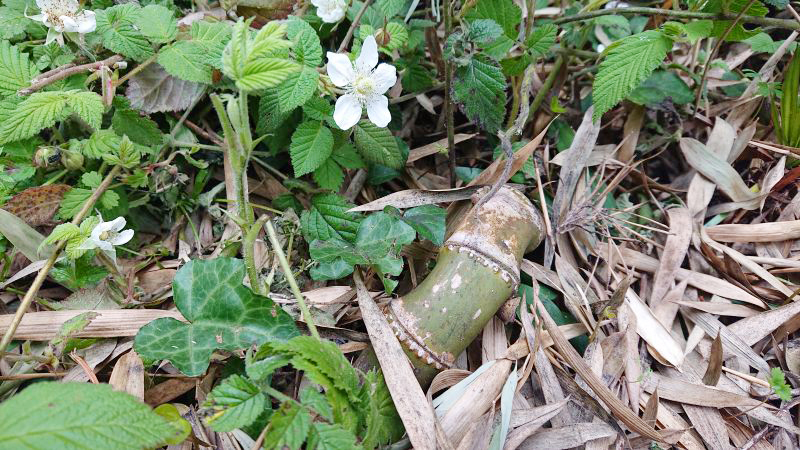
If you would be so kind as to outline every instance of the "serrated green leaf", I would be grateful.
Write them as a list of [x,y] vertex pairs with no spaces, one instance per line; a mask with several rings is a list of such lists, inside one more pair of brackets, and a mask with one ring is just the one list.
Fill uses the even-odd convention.
[[137,4],[127,3],[96,11],[96,32],[101,36],[103,45],[110,50],[139,61],[146,59],[153,55],[153,49],[148,41],[137,28],[136,24],[141,18],[141,9]]
[[299,399],[303,405],[312,409],[319,415],[329,421],[333,421],[333,412],[324,395],[318,391],[316,387],[306,386],[300,393]]
[[7,40],[0,42],[0,98],[12,95],[16,95],[17,91],[29,86],[32,79],[39,73],[35,66],[29,59],[28,54],[19,51],[18,47],[11,45]]
[[282,353],[292,354],[292,365],[299,370],[304,370],[307,376],[311,380],[327,389],[335,388],[347,393],[348,397],[356,401],[358,400],[359,381],[358,374],[335,343],[325,340],[319,340],[310,336],[297,336],[285,342],[269,344],[274,349]]
[[[58,214],[62,219],[70,219],[75,216],[92,194],[94,190],[81,188],[73,188],[65,194],[61,202]],[[113,191],[108,190],[102,194],[99,200],[101,205],[105,208],[112,208],[118,205],[119,195]],[[73,255],[78,254],[73,252]]]
[[527,67],[533,62],[533,58],[527,53],[523,53],[523,54],[501,60],[500,63],[504,75],[509,76],[513,76],[522,75]]
[[222,68],[224,73],[236,82],[238,89],[246,91],[253,91],[266,89],[277,86],[291,73],[299,69],[298,65],[287,57],[291,42],[283,38],[286,31],[286,25],[275,22],[271,22],[265,25],[253,36],[249,31],[249,27],[252,20],[245,21],[240,19],[235,26],[231,39],[225,48],[222,55]]
[[303,213],[301,217],[301,228],[303,235],[308,243],[318,239],[323,241],[333,238],[339,238],[349,242],[354,242],[358,228],[358,224],[363,218],[358,214],[346,212],[355,206],[347,201],[344,197],[336,194],[320,194],[311,198],[311,208]]
[[377,0],[376,4],[379,10],[388,18],[390,18],[400,13],[407,4],[406,0]]
[[624,39],[612,48],[600,65],[597,76],[593,84],[594,120],[598,120],[606,112],[628,95],[658,67],[672,47],[673,41],[656,30],[649,30]]
[[[748,0],[724,0],[708,0],[702,9],[703,12],[714,13],[744,14],[749,16],[764,17],[770,10],[758,0],[751,4]],[[725,40],[729,42],[738,42],[753,36],[761,32],[760,28],[756,28],[751,30],[746,29],[740,22],[735,24],[730,20],[714,20],[712,29],[710,35],[714,37],[720,37],[727,33]],[[781,3],[784,0],[776,0]],[[748,9],[742,13],[745,8]]]
[[104,155],[113,154],[119,146],[122,140],[121,136],[117,135],[113,130],[108,129],[106,130],[98,130],[93,133],[88,140],[83,141],[83,144],[81,150],[86,157],[97,159],[103,158]]
[[241,76],[236,80],[236,84],[239,89],[247,91],[255,91],[270,88],[278,85],[292,73],[298,69],[297,64],[290,60],[278,58],[264,58],[252,62],[247,65],[243,71]]
[[321,188],[336,191],[340,188],[344,180],[344,174],[339,166],[331,156],[322,163],[313,173],[313,177],[315,181]]
[[686,24],[685,29],[686,27],[687,37],[691,42],[695,42],[699,39],[709,37],[713,31],[714,25],[713,21],[709,20],[694,20]]
[[164,6],[155,4],[151,4],[144,7],[135,22],[136,26],[147,39],[154,43],[165,43],[174,40],[177,35],[177,22],[172,11]]
[[767,381],[775,393],[780,399],[788,402],[792,400],[791,386],[786,383],[785,375],[781,369],[777,367],[771,369],[771,371]]
[[239,375],[231,375],[215,387],[209,394],[203,406],[204,410],[209,410],[212,414],[206,421],[215,431],[226,432],[249,425],[259,417],[267,406],[267,400],[259,387],[249,380]]
[[23,139],[33,136],[41,130],[54,124],[68,117],[71,112],[67,107],[70,96],[68,92],[54,91],[47,92],[37,92],[22,100],[9,115],[5,116],[0,126],[0,144]]
[[386,25],[383,31],[384,33],[388,33],[389,41],[381,46],[390,52],[399,49],[406,45],[410,36],[407,29],[402,23],[391,22]]
[[193,41],[178,41],[164,48],[159,52],[158,63],[170,74],[180,79],[195,82],[209,84],[212,82],[211,74],[212,68],[208,63],[208,56],[206,47]]
[[208,366],[212,352],[216,349],[235,350],[274,340],[284,340],[296,336],[298,332],[291,317],[268,298],[258,296],[242,284],[246,268],[242,261],[230,258],[218,258],[213,260],[192,260],[178,271],[173,282],[174,300],[178,309],[190,323],[185,323],[169,318],[158,319],[147,324],[138,332],[134,344],[137,352],[144,358],[155,360],[168,360],[186,375],[194,376],[202,374]]
[[163,445],[174,433],[170,425],[147,406],[126,393],[114,391],[108,384],[41,382],[32,385],[13,397],[0,404],[0,447],[7,448],[119,449],[142,448],[154,448]]
[[336,424],[332,424],[314,423],[313,427],[316,433],[317,445],[316,450],[328,450],[359,449],[363,447],[357,444],[356,435]]
[[141,115],[136,111],[128,109],[117,109],[112,118],[112,126],[115,132],[119,135],[126,135],[134,142],[145,146],[160,145],[163,140],[163,135],[159,129],[157,124],[148,118]]
[[302,105],[303,112],[311,119],[322,121],[332,121],[333,108],[330,103],[326,98],[315,96],[313,96]]
[[313,121],[308,121],[299,125],[292,136],[292,142],[289,149],[295,176],[299,177],[305,174],[313,172],[325,162],[331,154],[333,147],[333,136],[330,130],[319,122]]
[[668,98],[676,105],[686,104],[694,100],[694,95],[689,87],[678,75],[671,71],[656,70],[638,87],[628,95],[628,99],[638,104],[651,106],[659,104],[663,102]]
[[63,223],[56,226],[50,234],[44,239],[43,244],[53,244],[59,241],[64,240],[69,240],[81,236],[81,232],[77,225],[70,223]]
[[341,166],[348,169],[352,169],[365,168],[366,166],[364,162],[356,151],[352,144],[348,141],[336,147],[333,151],[331,157]]
[[102,181],[102,176],[96,171],[93,171],[85,173],[81,176],[81,182],[85,185],[90,188],[98,188]]
[[480,44],[488,44],[500,37],[504,32],[502,28],[494,20],[488,19],[476,19],[469,24],[468,32],[466,34],[466,38],[470,41]]
[[492,19],[502,27],[507,37],[513,40],[517,39],[517,27],[521,21],[521,9],[511,0],[482,0],[475,3],[475,6],[468,12],[466,17],[468,20],[485,19]]
[[418,233],[423,237],[431,241],[434,245],[439,246],[444,242],[446,211],[434,205],[423,205],[418,207],[407,209],[403,215],[403,221],[412,227]]
[[286,402],[274,413],[270,419],[270,428],[265,437],[264,442],[264,448],[274,449],[281,448],[288,448],[292,450],[296,450],[300,448],[305,441],[311,424],[311,418],[307,411],[296,404]]
[[467,117],[480,125],[489,133],[494,134],[499,128],[505,115],[506,93],[506,81],[501,69],[498,64],[481,55],[477,55],[469,60],[467,64],[457,68],[453,88],[453,100],[459,104]]
[[283,112],[280,106],[279,93],[278,89],[269,89],[264,92],[259,101],[258,120],[256,128],[258,133],[265,134],[274,132],[289,116],[290,112]]
[[547,56],[551,47],[555,44],[558,27],[549,23],[534,28],[526,40],[525,43],[529,50],[533,55],[540,56]]
[[315,30],[306,21],[292,16],[288,22],[287,29],[287,37],[294,43],[293,48],[297,61],[306,66],[314,68],[318,66],[322,61],[323,54],[320,40]]
[[366,431],[361,442],[365,448],[374,448],[379,445],[387,445],[401,438],[404,430],[403,424],[396,410],[389,390],[382,375],[379,371],[368,371],[365,376],[364,386],[365,396],[369,402],[369,409],[366,415]]
[[368,120],[362,120],[355,125],[354,139],[356,148],[361,156],[367,161],[392,168],[399,169],[403,167],[404,162],[401,157],[400,150],[394,137],[388,129],[378,127]]
[[13,38],[24,33],[27,25],[30,23],[30,19],[26,18],[23,12],[20,12],[6,6],[2,6],[0,9],[0,39],[4,40]]
[[428,70],[424,66],[414,61],[413,63],[407,64],[402,73],[401,83],[404,91],[413,92],[421,91],[427,89],[433,85],[433,78]]
[[71,93],[68,100],[68,106],[91,127],[94,129],[99,129],[101,125],[102,115],[104,111],[104,107],[100,95],[96,93],[87,91],[80,91]]
[[280,85],[275,88],[278,94],[278,98],[280,106],[282,112],[289,113],[297,107],[304,105],[316,92],[319,78],[319,73],[314,69],[310,67],[305,67],[299,72],[292,72]]

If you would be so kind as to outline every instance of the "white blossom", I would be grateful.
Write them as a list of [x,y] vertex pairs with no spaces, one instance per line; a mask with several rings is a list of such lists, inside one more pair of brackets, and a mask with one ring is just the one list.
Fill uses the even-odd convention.
[[612,0],[610,1],[604,5],[604,9],[627,8],[631,6],[630,5],[624,1]]
[[317,14],[325,23],[335,23],[340,21],[345,15],[348,5],[346,0],[311,0],[311,2],[317,9]]
[[337,99],[334,112],[334,120],[341,129],[346,130],[355,125],[360,119],[364,108],[367,109],[369,120],[379,127],[386,127],[391,120],[391,115],[388,108],[388,98],[383,94],[397,82],[396,68],[390,64],[382,63],[378,66],[378,55],[377,44],[373,36],[368,36],[363,43],[360,53],[355,62],[351,62],[347,55],[328,52],[327,72],[333,84],[344,89],[346,93]]
[[89,10],[79,11],[79,5],[77,0],[36,0],[36,3],[41,13],[28,18],[41,22],[49,28],[46,40],[46,45],[55,40],[61,45],[64,44],[62,32],[76,32],[82,34],[93,32],[96,28],[95,12]]
[[115,251],[114,246],[122,245],[130,241],[134,235],[134,231],[129,229],[123,230],[127,221],[121,216],[111,221],[100,223],[93,228],[90,235],[79,248],[87,250],[94,249],[99,249],[115,259]]

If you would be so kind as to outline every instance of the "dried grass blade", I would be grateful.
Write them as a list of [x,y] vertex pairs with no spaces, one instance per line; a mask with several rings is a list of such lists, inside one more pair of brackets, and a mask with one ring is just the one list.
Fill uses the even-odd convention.
[[664,359],[675,367],[680,367],[683,362],[684,355],[681,347],[674,339],[669,332],[655,316],[651,310],[640,299],[633,289],[629,288],[626,293],[625,299],[627,304],[636,318],[636,330],[638,335]]
[[706,228],[709,237],[715,241],[741,243],[752,243],[759,242],[763,243],[778,242],[789,240],[800,239],[800,220],[774,222],[754,224],[728,224],[718,225]]
[[445,203],[468,199],[480,189],[480,186],[458,188],[442,190],[433,190],[411,189],[395,192],[375,200],[366,204],[352,208],[347,212],[356,212],[379,211],[383,210],[387,206],[392,206],[398,208],[408,208],[430,204]]
[[[769,372],[769,366],[763,358],[753,351],[751,347],[747,344],[738,336],[732,332],[714,316],[710,314],[691,310],[684,310],[685,315],[710,336],[717,335],[721,340],[723,348],[732,354],[744,359],[753,367],[761,371]],[[708,348],[701,343],[698,348],[705,358],[710,355]]]
[[614,429],[603,423],[579,423],[567,427],[555,428],[544,430],[525,440],[518,448],[528,450],[540,449],[557,450],[579,447],[588,441],[612,436],[616,433]]
[[658,387],[660,399],[670,400],[686,404],[718,408],[729,407],[748,407],[752,408],[763,405],[760,401],[720,389],[692,383],[653,373],[643,381],[645,391],[652,393]]

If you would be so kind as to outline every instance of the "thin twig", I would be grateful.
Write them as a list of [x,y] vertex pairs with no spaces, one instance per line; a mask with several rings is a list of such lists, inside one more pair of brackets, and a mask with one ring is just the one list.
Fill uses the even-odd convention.
[[291,268],[280,244],[273,226],[271,222],[267,221],[266,224],[267,232],[274,251],[278,258],[286,278],[302,312],[303,318],[307,325],[312,336],[320,341],[320,337],[308,307],[299,288],[292,272]]
[[[445,122],[447,137],[447,146],[449,161],[449,169],[450,187],[455,189],[456,183],[456,177],[455,173],[456,163],[456,159],[454,137],[454,119],[453,104],[451,92],[452,88],[453,66],[453,62],[445,59],[445,98],[444,102]],[[452,23],[452,0],[445,0],[444,5],[444,22],[445,30],[444,41],[445,43],[452,31],[453,24]]]
[[128,72],[121,78],[114,83],[115,87],[120,86],[132,77],[144,69],[157,60],[158,54],[156,54],[144,61]]
[[29,95],[51,84],[76,74],[88,71],[97,70],[104,66],[111,67],[115,64],[123,60],[123,57],[119,55],[114,55],[104,60],[87,64],[76,66],[68,64],[52,71],[48,72],[46,77],[39,77],[34,79],[29,87],[18,90],[18,95],[23,96]]
[[[628,8],[622,8],[604,9],[582,13],[554,20],[552,23],[559,25],[572,22],[588,20],[607,15],[649,15],[647,16],[660,15],[676,18],[691,19],[724,20],[733,20],[738,16],[733,14],[693,12],[687,11],[678,11],[666,9],[642,7],[632,7]],[[782,19],[753,16],[743,16],[739,19],[745,23],[774,27],[792,30],[800,30],[800,24],[790,19]]]
[[733,29],[739,22],[747,11],[748,11],[757,0],[750,0],[746,7],[742,9],[736,17],[730,24],[722,35],[717,41],[712,51],[707,57],[696,95],[693,110],[696,115],[699,111],[699,106],[707,76],[708,71],[712,61],[727,37]]
[[[14,317],[9,327],[6,331],[0,343],[0,349],[7,349],[23,317],[53,266],[58,258],[60,253],[66,245],[66,241],[61,241],[56,247],[52,254],[45,263],[38,273],[32,284],[26,293],[17,309]],[[71,224],[79,225],[83,219],[87,216],[100,197],[111,184],[115,176],[119,173],[121,166],[116,165],[112,169],[98,187],[84,204],[80,211],[74,217]]]
[[355,17],[337,51],[337,53],[343,53],[349,44],[354,32],[366,10],[372,2],[372,0],[365,0],[364,4]]

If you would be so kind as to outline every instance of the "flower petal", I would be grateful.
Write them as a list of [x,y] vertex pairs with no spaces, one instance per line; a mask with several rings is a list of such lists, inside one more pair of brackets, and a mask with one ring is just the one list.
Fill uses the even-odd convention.
[[112,221],[108,222],[110,225],[109,231],[120,232],[125,226],[126,222],[125,218],[120,216]]
[[351,83],[355,78],[355,74],[352,63],[346,55],[329,52],[327,54],[328,61],[327,66],[327,73],[333,83],[338,87],[344,87]]
[[86,10],[76,16],[78,24],[77,32],[83,34],[94,32],[96,29],[96,20],[94,11],[90,11]]
[[375,94],[383,94],[397,82],[396,68],[390,64],[382,63],[375,69],[372,75],[375,82]]
[[362,112],[362,106],[356,97],[349,94],[345,94],[338,98],[335,105],[334,116],[334,120],[339,127],[343,130],[351,129],[360,119]]
[[63,25],[63,31],[70,32],[74,32],[78,31],[79,26],[78,22],[76,22],[74,18],[70,16],[62,15],[60,19]]
[[369,119],[377,126],[382,128],[387,126],[391,120],[391,115],[388,108],[388,97],[381,95],[376,95],[368,99],[367,104],[367,110]]
[[341,0],[317,0],[316,2],[312,2],[317,8],[317,14],[325,23],[335,23],[339,21],[344,17],[346,10],[346,3]]
[[109,251],[113,250],[113,246],[110,242],[103,240],[97,240],[99,241],[95,241],[95,243],[99,249],[103,250],[104,251]]
[[113,245],[122,245],[130,241],[134,234],[134,230],[128,229],[121,232],[115,236],[108,241]]
[[377,44],[373,35],[369,35],[364,41],[359,55],[355,62],[356,70],[363,73],[369,73],[378,63],[378,55]]

